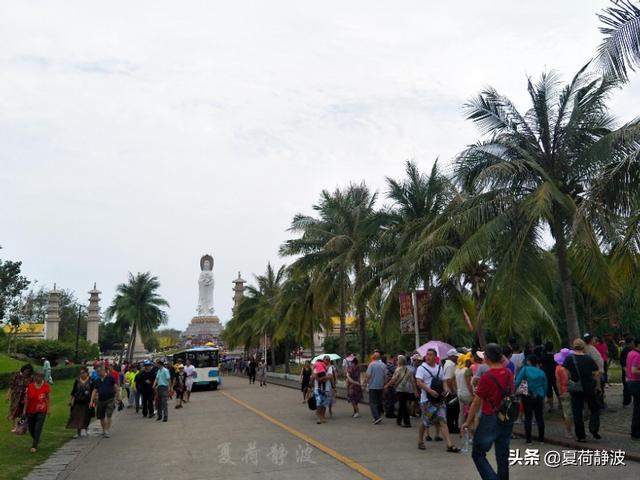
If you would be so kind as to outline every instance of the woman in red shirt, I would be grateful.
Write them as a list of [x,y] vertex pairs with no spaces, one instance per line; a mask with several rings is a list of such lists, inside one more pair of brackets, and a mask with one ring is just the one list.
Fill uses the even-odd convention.
[[33,439],[31,449],[31,453],[36,453],[37,451],[45,419],[50,413],[50,388],[49,384],[45,383],[43,373],[34,373],[33,382],[28,385],[26,393],[25,406],[25,413],[27,417],[29,432]]

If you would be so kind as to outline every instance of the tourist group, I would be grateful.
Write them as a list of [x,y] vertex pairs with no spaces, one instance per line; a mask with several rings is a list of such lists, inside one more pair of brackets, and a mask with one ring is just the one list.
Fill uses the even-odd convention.
[[[545,441],[545,410],[550,413],[557,404],[564,423],[566,437],[586,443],[585,409],[588,413],[588,430],[594,440],[600,440],[600,412],[606,405],[605,387],[608,381],[609,354],[606,344],[590,334],[572,341],[572,347],[555,352],[552,343],[539,340],[522,348],[513,340],[506,347],[490,342],[483,351],[461,347],[455,348],[442,342],[428,342],[425,354],[401,352],[388,357],[383,351],[375,351],[366,367],[360,365],[357,357],[351,353],[339,366],[327,355],[314,363],[306,362],[300,376],[303,401],[315,412],[317,424],[324,424],[331,415],[339,376],[343,376],[346,385],[346,398],[353,408],[353,418],[360,418],[359,405],[366,391],[373,424],[380,425],[384,417],[394,419],[398,427],[411,428],[411,417],[419,418],[417,448],[425,451],[427,442],[442,442],[446,452],[457,453],[461,451],[454,441],[454,434],[458,434],[465,447],[470,446],[473,460],[482,478],[508,478],[509,448],[514,424],[522,412],[527,445],[533,443],[533,418],[537,430],[535,440],[541,443]],[[619,356],[623,372],[623,406],[633,403],[630,431],[632,440],[640,440],[640,339],[626,338],[620,347]],[[498,472],[494,471],[485,456],[494,445]]]
[[[148,360],[138,363],[115,364],[107,360],[94,362],[92,372],[86,367],[81,367],[79,375],[75,380],[69,396],[69,416],[66,427],[76,431],[74,438],[80,438],[88,435],[87,429],[92,418],[100,420],[102,438],[109,438],[113,413],[116,409],[121,410],[127,406],[146,417],[168,422],[169,400],[175,396],[175,408],[181,408],[189,401],[197,369],[187,359],[185,364],[174,364],[159,359],[154,362]],[[7,396],[9,403],[9,418],[12,423],[12,432],[18,435],[29,433],[32,438],[31,453],[37,452],[46,418],[50,414],[52,383],[50,362],[44,361],[43,372],[36,372],[31,364],[24,365],[12,380]]]

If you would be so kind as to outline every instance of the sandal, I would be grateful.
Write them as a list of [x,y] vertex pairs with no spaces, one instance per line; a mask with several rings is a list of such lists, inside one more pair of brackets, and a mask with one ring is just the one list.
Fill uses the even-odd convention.
[[418,442],[418,449],[422,450],[426,450],[426,446],[425,446],[424,442],[420,442],[419,444]]
[[448,446],[446,451],[448,452],[455,453],[459,453],[460,451],[460,449],[454,445],[450,445],[452,446]]
[[426,441],[430,441],[429,442],[433,440],[431,436],[427,436],[426,439]]
[[443,438],[438,436],[436,436],[435,439],[435,441],[440,442],[438,441],[443,441]]

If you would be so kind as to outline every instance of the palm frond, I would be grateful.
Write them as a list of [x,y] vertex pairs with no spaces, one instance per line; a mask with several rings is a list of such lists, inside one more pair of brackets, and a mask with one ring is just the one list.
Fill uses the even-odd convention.
[[635,71],[640,65],[640,9],[630,0],[611,0],[613,5],[605,9],[597,16],[603,24],[599,29],[605,37],[598,49],[597,62],[603,72],[610,77],[624,82],[628,81],[630,71]]

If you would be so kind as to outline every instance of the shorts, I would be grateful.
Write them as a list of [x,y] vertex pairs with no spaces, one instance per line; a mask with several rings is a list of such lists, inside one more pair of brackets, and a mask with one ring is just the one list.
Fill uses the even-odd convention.
[[111,418],[115,409],[115,403],[113,398],[106,400],[102,401],[98,400],[96,407],[96,417],[99,421],[106,417]]
[[446,423],[446,407],[444,402],[441,404],[433,404],[428,401],[421,401],[420,406],[422,415],[421,416],[423,424],[426,427],[434,426],[440,423]]
[[316,389],[314,392],[317,407],[325,407],[323,408],[329,407],[332,403],[332,394],[330,390],[323,391],[325,390]]
[[560,403],[561,411],[563,418],[572,421],[572,415],[571,396],[569,392],[565,392],[564,394],[560,396]]

